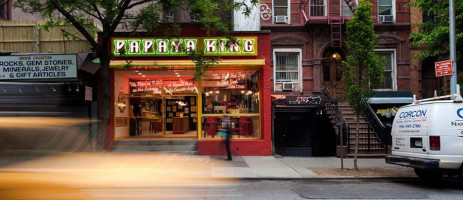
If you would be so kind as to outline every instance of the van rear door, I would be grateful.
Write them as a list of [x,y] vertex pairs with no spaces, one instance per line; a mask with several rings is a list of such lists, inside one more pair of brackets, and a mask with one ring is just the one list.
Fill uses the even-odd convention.
[[392,130],[392,154],[394,155],[415,157],[422,158],[428,158],[429,147],[428,132],[428,128],[431,122],[430,118],[432,117],[432,105],[431,107],[424,105],[411,105],[400,108],[395,117]]

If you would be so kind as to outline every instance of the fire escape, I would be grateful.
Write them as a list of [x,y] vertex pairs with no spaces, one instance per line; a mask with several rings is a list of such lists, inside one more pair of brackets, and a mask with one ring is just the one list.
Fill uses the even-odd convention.
[[342,26],[347,18],[351,18],[356,9],[357,5],[355,0],[308,0],[304,5],[302,11],[301,21],[305,22],[322,23],[326,23],[326,22],[330,25],[331,39],[331,47],[342,47]]
[[[342,26],[344,23],[347,16],[345,15],[348,13],[345,13],[347,8],[352,12],[350,13],[354,13],[357,5],[356,4],[355,0],[344,0],[340,1],[336,0],[328,0],[329,4],[329,8],[328,23],[331,27],[331,46],[334,47],[342,47]],[[341,5],[341,3],[345,3],[345,5]],[[338,4],[334,2],[339,2]]]

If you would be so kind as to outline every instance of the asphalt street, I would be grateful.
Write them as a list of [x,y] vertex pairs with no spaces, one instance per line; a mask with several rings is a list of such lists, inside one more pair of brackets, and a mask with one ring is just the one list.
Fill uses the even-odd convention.
[[[32,175],[28,175],[30,181],[26,182],[17,181],[6,185],[2,183],[0,187],[0,199],[104,199],[200,199],[260,199],[264,200],[275,199],[398,199],[463,199],[463,188],[460,183],[453,180],[444,180],[428,183],[416,178],[396,179],[283,179],[243,179],[239,180],[233,179],[200,180],[176,183],[124,184],[118,184],[101,186],[90,184],[75,186],[57,183],[53,184],[38,181],[38,174]],[[10,174],[15,177],[22,174]],[[5,174],[1,174],[4,179]]]
[[[453,179],[444,179],[433,182],[425,182],[415,177],[410,169],[406,168],[386,165],[382,159],[363,159],[362,168],[354,175],[352,170],[342,171],[337,168],[338,158],[275,158],[270,156],[264,157],[235,157],[233,162],[224,161],[222,157],[171,154],[150,152],[114,153],[94,152],[92,153],[60,153],[38,154],[8,153],[0,154],[0,199],[63,200],[71,199],[76,200],[87,199],[91,200],[120,199],[221,199],[311,199],[463,199],[463,184]],[[372,167],[379,168],[381,172],[397,170],[408,176],[386,176],[382,173],[370,174]],[[328,175],[318,175],[319,171],[314,169],[322,169],[337,173]]]

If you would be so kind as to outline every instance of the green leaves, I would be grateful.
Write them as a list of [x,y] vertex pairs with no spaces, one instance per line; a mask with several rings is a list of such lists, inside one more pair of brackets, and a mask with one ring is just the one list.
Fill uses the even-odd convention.
[[[417,8],[426,16],[427,14],[429,20],[415,25],[418,29],[418,32],[415,32],[410,35],[411,45],[423,47],[426,48],[417,55],[418,59],[424,59],[428,57],[435,57],[439,60],[449,59],[449,50],[448,46],[449,40],[449,0],[416,0],[408,4],[409,6]],[[461,63],[463,48],[463,1],[459,0],[454,0],[455,20],[455,27],[457,48],[457,56]]]
[[[227,36],[231,28],[231,11],[235,10],[243,9],[243,14],[249,15],[251,11],[251,7],[256,5],[259,1],[257,0],[250,0],[251,4],[247,4],[242,1],[234,3],[228,0],[17,0],[14,5],[26,12],[40,15],[49,20],[41,27],[45,29],[57,26],[74,26],[91,45],[102,62],[107,65],[103,65],[102,68],[108,69],[111,56],[109,52],[111,38],[119,25],[130,25],[134,32],[140,30],[145,31],[154,36],[171,37],[178,37],[180,32],[180,26],[175,23],[164,23],[161,30],[160,24],[168,21],[162,21],[162,15],[169,12],[180,11],[187,12],[197,20],[203,24],[207,32],[214,32],[220,35]],[[205,70],[216,62],[217,58],[205,57],[202,52],[191,52],[190,58],[196,62],[196,76],[200,78]],[[98,24],[101,28],[100,41],[97,41],[95,27],[89,25],[89,20],[98,20]],[[128,61],[125,67],[130,68],[132,64]],[[131,8],[141,8],[134,12]],[[66,36],[72,36],[77,34],[68,34],[66,31]]]
[[361,0],[358,5],[357,9],[353,18],[346,23],[347,27],[347,34],[348,38],[347,42],[347,46],[349,53],[347,60],[343,62],[344,70],[342,80],[344,84],[346,99],[351,107],[353,107],[357,114],[361,113],[365,108],[369,97],[371,98],[372,90],[377,88],[383,83],[384,64],[384,59],[379,59],[378,55],[375,52],[375,43],[377,36],[374,30],[374,23],[371,17],[371,10],[372,4],[369,2]]

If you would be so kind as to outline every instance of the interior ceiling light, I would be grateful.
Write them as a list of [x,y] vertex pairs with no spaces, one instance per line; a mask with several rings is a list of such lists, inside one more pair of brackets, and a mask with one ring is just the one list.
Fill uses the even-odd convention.
[[140,70],[135,70],[136,73],[140,72],[138,71]]
[[146,77],[146,75],[142,75],[142,77]]
[[217,94],[221,92],[217,90],[215,93]]
[[224,79],[225,80],[227,80],[229,78],[230,74],[231,73],[227,73],[227,74]]
[[138,75],[142,75],[141,71],[140,73],[139,71]]

